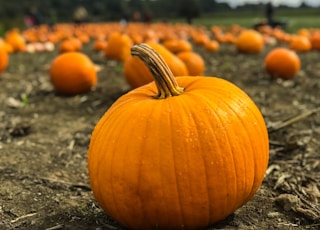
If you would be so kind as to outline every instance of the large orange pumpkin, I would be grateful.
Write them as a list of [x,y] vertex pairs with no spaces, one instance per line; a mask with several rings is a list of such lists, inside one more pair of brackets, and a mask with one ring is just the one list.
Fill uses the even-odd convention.
[[193,77],[187,76],[175,78],[161,56],[144,43],[131,47],[132,54],[142,59],[148,66],[156,81],[133,90],[122,96],[113,104],[96,125],[92,135],[88,151],[88,166],[90,182],[94,197],[107,214],[130,229],[200,229],[225,218],[248,201],[255,194],[262,182],[268,162],[269,147],[267,130],[262,114],[249,96],[234,84],[220,78],[210,77]]
[[59,55],[55,58],[51,64],[49,71],[51,83],[52,83],[54,88],[57,93],[67,95],[74,95],[78,94],[85,93],[91,90],[93,86],[95,86],[97,82],[97,72],[96,68],[94,64],[91,60],[86,54],[79,52],[66,52]]

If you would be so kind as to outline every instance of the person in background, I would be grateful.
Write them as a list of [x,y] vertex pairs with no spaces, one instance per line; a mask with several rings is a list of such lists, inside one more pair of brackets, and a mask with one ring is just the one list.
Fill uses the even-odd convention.
[[273,17],[274,13],[274,9],[272,4],[271,1],[269,1],[266,6],[266,14],[267,24],[272,27],[273,27],[274,22]]
[[43,23],[43,18],[39,11],[37,7],[32,7],[28,12],[25,17],[24,20],[24,22],[27,28],[34,27],[36,27]]
[[85,22],[87,22],[88,18],[88,13],[86,9],[82,6],[78,6],[75,10],[73,14],[73,22],[77,25],[79,26]]

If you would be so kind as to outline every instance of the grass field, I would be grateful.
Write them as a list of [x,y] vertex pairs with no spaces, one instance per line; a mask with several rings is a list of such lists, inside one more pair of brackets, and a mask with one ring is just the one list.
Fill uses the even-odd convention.
[[[196,25],[210,26],[215,25],[228,26],[233,24],[237,24],[246,27],[252,27],[256,23],[260,22],[264,18],[263,9],[259,10],[250,11],[246,10],[234,10],[226,12],[202,15],[201,17],[194,19],[193,23]],[[290,32],[295,32],[299,29],[304,27],[309,28],[320,28],[320,17],[319,8],[307,8],[305,9],[278,9],[275,11],[275,15],[274,19],[278,21],[283,21],[287,23],[286,31]],[[176,22],[184,22],[184,19],[177,19]]]

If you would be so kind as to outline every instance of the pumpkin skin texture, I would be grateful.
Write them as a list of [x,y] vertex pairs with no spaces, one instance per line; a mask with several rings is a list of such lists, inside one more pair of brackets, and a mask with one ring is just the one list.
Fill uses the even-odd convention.
[[59,55],[55,58],[51,64],[49,71],[51,83],[52,83],[54,88],[57,93],[67,95],[74,95],[78,94],[85,93],[91,90],[93,86],[95,86],[97,82],[97,72],[95,66],[89,57],[83,53],[79,52],[66,52]]
[[264,67],[266,71],[271,77],[276,78],[283,78],[281,79],[287,80],[293,78],[301,68],[301,64],[300,59],[296,52],[287,48],[283,47],[277,47],[270,51],[266,56],[264,60]]
[[[129,229],[200,229],[225,218],[245,203],[255,194],[263,179],[268,162],[268,134],[264,120],[258,108],[245,92],[226,80],[213,77],[194,77],[186,76],[175,78],[167,67],[163,68],[163,61],[160,68],[150,63],[155,81],[133,90],[122,96],[110,107],[97,124],[92,134],[88,152],[88,166],[90,182],[94,197],[107,214]],[[156,76],[158,72],[170,77],[164,81]],[[131,48],[134,55],[137,49],[146,45],[140,44]]]

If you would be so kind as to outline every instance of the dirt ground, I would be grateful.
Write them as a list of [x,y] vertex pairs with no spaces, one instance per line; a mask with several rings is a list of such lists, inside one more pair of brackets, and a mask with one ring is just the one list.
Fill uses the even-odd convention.
[[[89,185],[87,169],[87,150],[93,128],[102,115],[115,100],[130,89],[123,77],[123,65],[114,61],[106,60],[101,54],[93,52],[90,44],[83,49],[101,69],[97,87],[89,93],[72,97],[64,97],[55,94],[49,80],[48,69],[57,52],[32,54],[20,53],[11,55],[9,67],[0,77],[0,229],[48,229],[123,229],[120,225],[107,216],[94,200]],[[208,228],[209,229],[320,229],[320,110],[320,52],[299,53],[303,68],[292,81],[271,80],[263,70],[262,62],[264,57],[271,47],[266,47],[263,53],[257,55],[237,54],[235,49],[230,45],[223,45],[219,52],[209,54],[199,47],[195,48],[206,60],[206,75],[221,77],[233,82],[249,94],[262,111],[269,129],[270,143],[270,159],[264,182],[254,198],[224,221]]]

